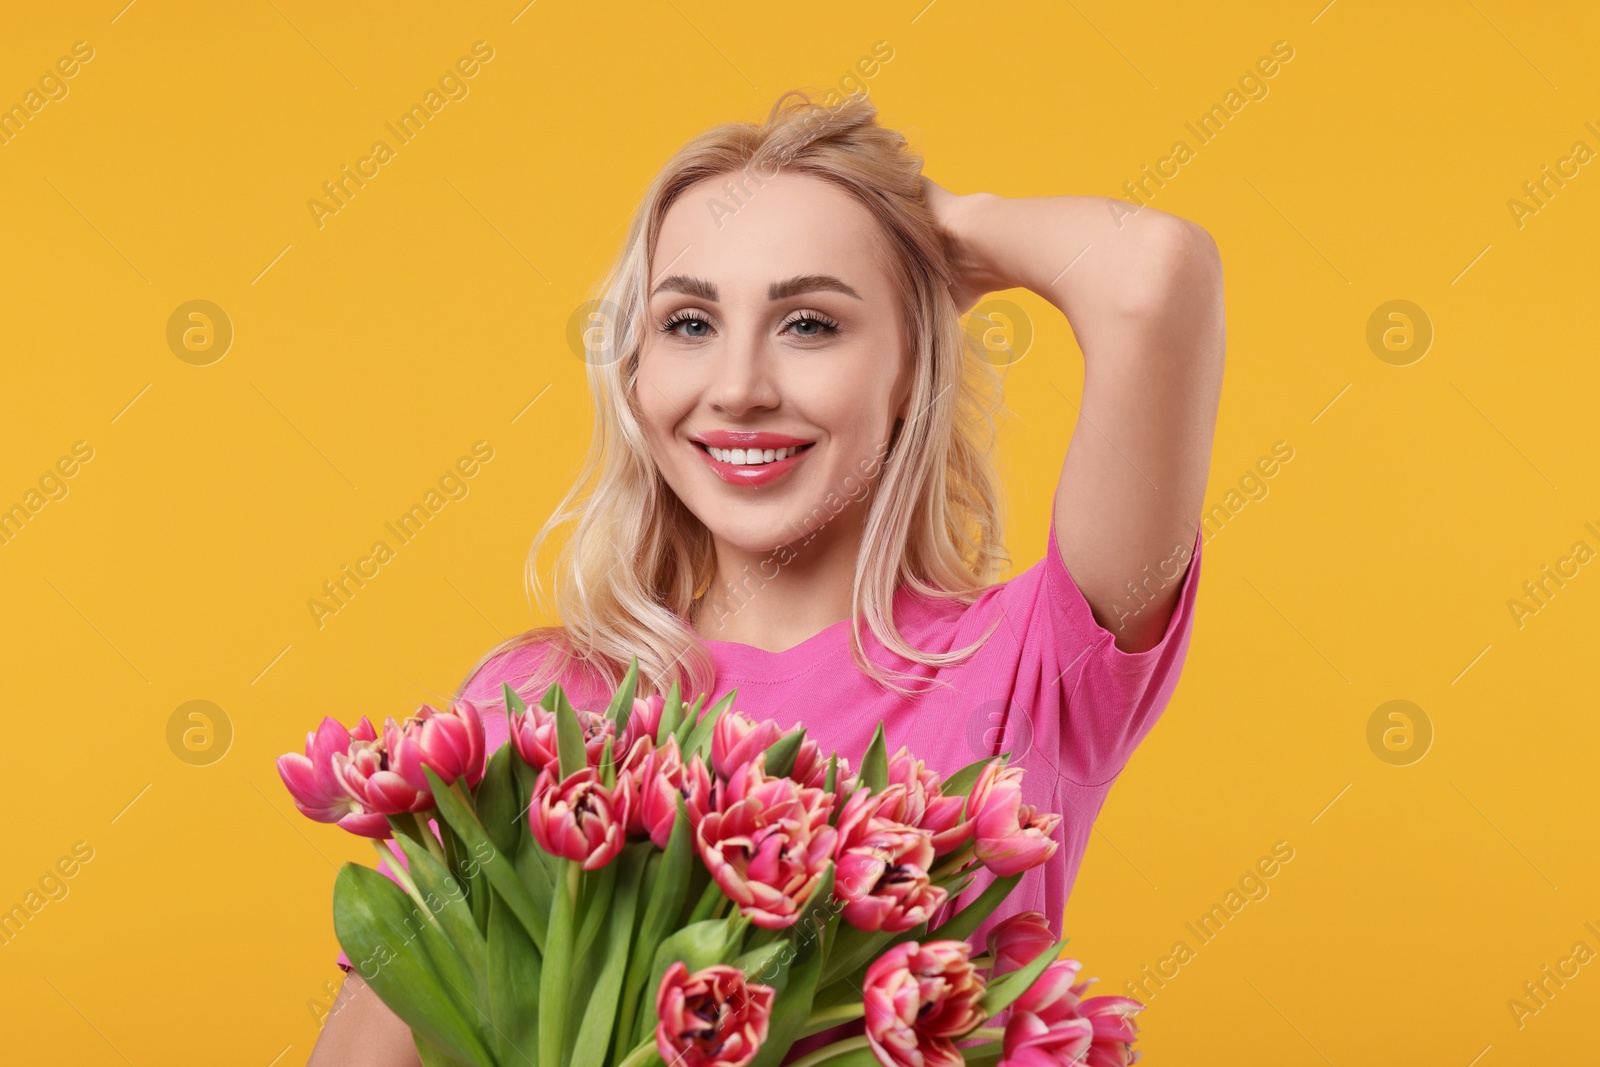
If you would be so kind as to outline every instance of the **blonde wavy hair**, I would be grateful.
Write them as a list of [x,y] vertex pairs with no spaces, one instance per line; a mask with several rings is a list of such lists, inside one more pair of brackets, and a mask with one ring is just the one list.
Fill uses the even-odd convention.
[[[868,511],[853,580],[851,634],[852,658],[867,676],[906,695],[913,691],[894,682],[919,676],[879,669],[864,653],[862,621],[883,645],[907,660],[935,667],[962,662],[985,640],[947,653],[927,653],[904,640],[892,616],[892,599],[902,582],[924,596],[971,604],[1009,561],[1003,550],[1000,483],[992,461],[998,371],[965,340],[950,290],[952,247],[923,197],[921,161],[901,134],[878,125],[876,107],[862,94],[825,108],[797,89],[780,96],[764,123],[721,124],[691,139],[665,164],[642,197],[626,239],[594,302],[613,320],[602,359],[591,349],[586,370],[595,409],[591,445],[576,481],[532,543],[526,577],[532,598],[566,625],[534,628],[486,653],[468,677],[501,652],[540,642],[550,647],[531,677],[515,688],[530,702],[554,681],[580,671],[606,689],[615,688],[633,655],[639,659],[641,695],[679,684],[684,695],[712,694],[716,678],[709,648],[687,620],[713,580],[716,553],[709,531],[664,482],[647,448],[633,395],[640,352],[651,326],[648,305],[650,267],[665,214],[686,189],[705,178],[728,177],[747,188],[787,171],[832,182],[857,199],[877,220],[906,312],[906,345],[915,365],[908,419],[898,423]],[[544,595],[536,562],[541,546],[557,528],[576,522],[556,564],[554,601]]]

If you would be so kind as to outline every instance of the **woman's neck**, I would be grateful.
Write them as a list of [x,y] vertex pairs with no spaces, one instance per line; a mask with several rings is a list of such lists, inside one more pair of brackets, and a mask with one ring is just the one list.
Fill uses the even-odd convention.
[[855,568],[863,533],[861,522],[840,514],[821,531],[766,552],[752,553],[716,540],[716,572],[705,595],[695,604],[691,625],[706,640],[737,642],[771,652],[785,652],[850,615]]

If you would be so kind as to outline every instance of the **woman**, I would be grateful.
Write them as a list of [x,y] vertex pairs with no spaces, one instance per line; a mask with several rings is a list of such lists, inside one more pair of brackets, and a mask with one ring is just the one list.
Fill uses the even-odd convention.
[[[639,655],[642,679],[715,698],[737,687],[739,709],[789,725],[802,720],[822,749],[858,759],[879,721],[892,751],[904,743],[942,774],[1004,749],[1025,770],[1025,800],[1062,817],[1053,859],[1029,873],[973,943],[1004,915],[1042,910],[1058,933],[1072,881],[1105,792],[1171,697],[1187,649],[1198,569],[1200,515],[1223,366],[1221,275],[1216,246],[1200,227],[1170,215],[1097,197],[955,196],[927,179],[900,135],[881,127],[864,97],[824,110],[794,92],[780,99],[765,124],[719,126],[681,148],[648,189],[599,306],[608,314],[586,348],[597,416],[589,458],[576,486],[533,544],[567,521],[577,522],[559,563],[555,607],[565,627],[530,632],[492,651],[470,675],[461,696],[495,706],[507,681],[531,700],[558,679],[579,707],[601,707],[631,655]],[[1008,581],[994,584],[1005,557],[991,444],[995,369],[957,323],[985,292],[1027,287],[1064,312],[1085,355],[1083,401],[1055,496],[1046,558]],[[311,1063],[416,1063],[407,1029],[351,974]],[[488,716],[490,750],[506,741],[504,716]]]

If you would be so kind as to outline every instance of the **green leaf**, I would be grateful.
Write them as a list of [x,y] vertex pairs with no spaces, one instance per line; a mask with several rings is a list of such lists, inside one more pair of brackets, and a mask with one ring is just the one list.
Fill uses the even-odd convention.
[[712,879],[707,881],[700,897],[691,911],[685,924],[687,925],[705,920],[711,916],[717,905],[726,899],[719,885]]
[[614,1062],[619,1062],[636,1041],[632,1036],[641,996],[654,961],[656,952],[671,925],[675,923],[685,903],[694,859],[691,823],[680,806],[676,815],[672,832],[655,877],[628,966],[614,1048]]
[[516,759],[512,744],[505,744],[496,750],[488,759],[483,777],[477,786],[474,796],[475,808],[489,838],[499,852],[508,855],[515,855],[519,841],[520,803],[512,763]]
[[995,1040],[959,1048],[968,1067],[996,1067],[1003,1054],[1003,1041]]
[[392,881],[371,868],[347,862],[335,881],[333,915],[336,934],[355,971],[411,1029],[464,1065],[494,1067],[494,1061],[422,942],[425,930],[438,930],[416,912],[415,903]]
[[830,986],[876,957],[895,939],[896,933],[885,931],[864,931],[843,922],[828,954],[829,958],[821,978],[822,986]]
[[734,689],[710,708],[703,717],[694,726],[683,745],[683,757],[686,763],[692,753],[698,751],[704,758],[709,756],[713,732],[716,722],[727,709],[732,706],[738,690]]
[[854,1047],[840,1052],[816,1063],[816,1067],[879,1067],[880,1062],[870,1047]]
[[413,1030],[412,1035],[418,1058],[423,1067],[461,1067],[461,1061],[457,1060]]
[[493,843],[470,807],[429,768],[424,767],[424,773],[432,789],[439,814],[476,855],[491,857],[483,862],[483,870],[496,891],[504,898],[537,945],[543,950],[545,934],[545,919],[510,863],[503,862],[504,856],[495,849]]
[[997,759],[1004,763],[1008,761],[1010,753],[1004,753],[998,756],[986,757],[972,763],[943,779],[940,791],[943,796],[967,796],[985,766]]
[[502,898],[491,893],[488,947],[489,1011],[497,1057],[503,1067],[528,1067],[537,1063],[538,997],[541,975],[541,962],[538,950]]
[[784,777],[790,774],[801,746],[805,740],[806,732],[805,728],[799,728],[775,741],[765,752],[765,767],[768,774],[775,777]]
[[490,906],[489,897],[492,891],[486,876],[479,866],[470,877],[465,888],[474,922],[481,935],[486,936]]
[[990,916],[1022,878],[1022,872],[1018,874],[997,878],[970,904],[954,914],[944,923],[930,932],[927,939],[967,940],[982,922]]
[[421,845],[403,837],[399,840],[412,877],[425,902],[439,920],[444,933],[455,947],[476,985],[486,966],[487,959],[485,942],[475,923],[461,886],[444,866]]
[[815,951],[795,959],[789,968],[783,988],[776,997],[769,1020],[769,1035],[749,1067],[777,1067],[804,1026],[811,1013],[825,954]]
[[882,793],[888,786],[888,764],[885,737],[881,721],[876,728],[862,761],[860,781],[868,787],[872,793]]
[[632,713],[639,675],[637,655],[631,658],[630,665],[614,695],[607,713],[609,718],[615,723],[619,736]]
[[673,736],[683,720],[684,706],[681,697],[679,682],[674,679],[665,698],[661,717],[655,740],[657,747],[664,746],[668,737]]
[[537,782],[540,774],[539,770],[526,763],[514,753],[511,761],[512,773],[516,786],[518,810],[519,833],[528,832],[528,814],[533,802]]
[[567,1047],[565,1029],[568,996],[572,993],[570,978],[572,955],[573,924],[575,904],[568,871],[577,869],[574,861],[563,859],[558,863],[539,988],[539,1067],[564,1067]]
[[578,1030],[571,1067],[602,1067],[611,1041],[620,993],[633,945],[633,925],[641,879],[650,853],[647,841],[643,850],[627,849],[612,867],[622,866],[614,899],[610,908],[604,964],[589,992],[588,1006]]
[[702,693],[690,704],[684,710],[684,716],[675,733],[680,749],[684,751],[685,758],[687,759],[688,751],[686,747],[688,737],[692,733],[698,722],[699,711],[705,697]]
[[526,704],[520,696],[509,683],[503,683],[503,691],[504,701],[508,714],[519,714],[526,710]]
[[587,766],[587,756],[583,730],[577,719],[575,711],[568,702],[563,692],[557,687],[557,705],[554,712],[556,722],[559,760],[559,773],[563,780]]
[[833,897],[836,875],[836,865],[830,860],[816,887],[802,908],[796,922],[786,931],[797,952],[803,954],[815,951],[826,953],[829,947],[827,935],[837,912],[833,905]]
[[526,889],[537,915],[544,916],[549,914],[552,895],[551,868],[558,860],[543,851],[530,834],[523,836],[514,863],[518,878]]
[[1024,993],[1038,978],[1047,967],[1057,959],[1067,943],[1068,939],[1063,938],[1050,949],[1042,953],[1026,966],[1003,976],[989,984],[980,1002],[981,1009],[991,1018],[1003,1010]]
[[466,1018],[476,1023],[487,1045],[494,1042],[484,1025],[488,1022],[487,949],[473,913],[466,901],[464,888],[425,847],[403,837],[400,843],[405,854],[410,875],[425,905],[438,921],[438,926],[429,925],[421,931],[423,945],[448,989],[455,997]]
[[746,981],[770,986],[781,991],[780,984],[794,955],[794,945],[786,938],[780,937],[774,940],[748,950],[731,961],[731,965],[740,969],[746,975]]
[[576,962],[590,959],[590,950],[599,932],[607,911],[611,906],[620,866],[620,856],[596,872],[584,872],[581,883],[588,892],[581,893],[575,918],[580,923],[574,944],[573,957]]

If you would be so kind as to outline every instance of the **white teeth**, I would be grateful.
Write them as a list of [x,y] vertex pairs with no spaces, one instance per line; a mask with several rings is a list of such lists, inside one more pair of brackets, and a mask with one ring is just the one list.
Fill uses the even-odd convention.
[[760,450],[754,449],[724,449],[706,446],[706,450],[714,459],[732,465],[759,465],[785,459],[799,452],[799,447]]

